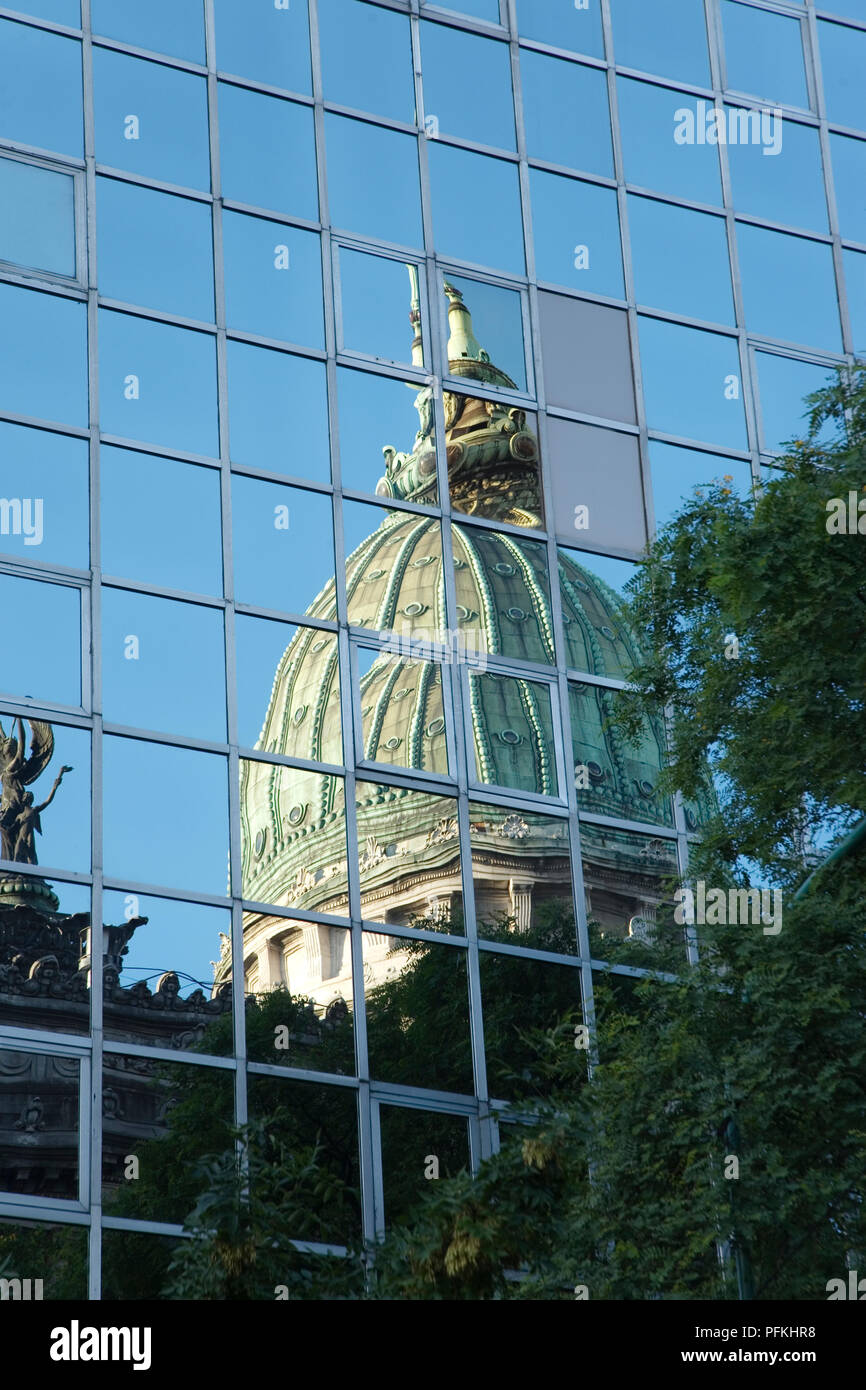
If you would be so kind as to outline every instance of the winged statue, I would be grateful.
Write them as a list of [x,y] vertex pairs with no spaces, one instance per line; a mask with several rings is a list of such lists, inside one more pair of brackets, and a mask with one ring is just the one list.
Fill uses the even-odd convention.
[[38,863],[35,848],[35,833],[41,833],[41,814],[52,802],[65,773],[74,770],[66,765],[61,768],[46,799],[36,805],[34,793],[25,789],[37,780],[47,767],[54,753],[54,737],[52,725],[42,720],[28,720],[31,734],[30,748],[28,754],[23,720],[19,717],[14,722],[8,735],[0,722],[0,854],[0,858],[20,863],[33,864]]

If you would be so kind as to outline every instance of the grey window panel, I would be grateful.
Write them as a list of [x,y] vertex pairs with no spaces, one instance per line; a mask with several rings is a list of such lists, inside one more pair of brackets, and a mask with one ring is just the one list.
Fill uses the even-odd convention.
[[627,313],[594,303],[542,292],[539,297],[546,397],[548,404],[590,415],[636,424],[634,392],[629,341]]
[[[557,419],[548,421],[552,479],[554,524],[557,535],[573,544],[641,551],[647,541],[637,438],[608,429]],[[588,517],[576,511],[581,507],[587,507]]]

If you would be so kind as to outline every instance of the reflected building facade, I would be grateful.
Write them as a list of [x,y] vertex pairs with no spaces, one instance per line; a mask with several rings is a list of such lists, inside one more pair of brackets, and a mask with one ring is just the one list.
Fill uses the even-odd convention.
[[[102,0],[23,0],[0,24],[0,602],[9,620],[0,663],[0,1269],[45,1281],[45,1297],[152,1298],[167,1288],[168,1260],[199,1194],[198,1161],[231,1150],[233,1126],[253,1126],[275,1163],[316,1155],[342,1199],[298,1217],[297,1241],[339,1252],[410,1215],[430,1152],[452,1173],[498,1150],[530,1066],[524,1028],[591,1016],[598,976],[684,968],[693,945],[670,922],[670,893],[710,806],[662,793],[663,720],[627,740],[612,715],[641,648],[619,605],[649,538],[695,487],[721,477],[743,492],[775,462],[809,392],[866,349],[864,21],[858,2],[669,0],[662,29],[646,0],[462,0],[300,0],[289,7],[222,0],[130,7]],[[733,118],[771,99],[783,115],[780,148],[677,140],[682,113],[713,100]]]

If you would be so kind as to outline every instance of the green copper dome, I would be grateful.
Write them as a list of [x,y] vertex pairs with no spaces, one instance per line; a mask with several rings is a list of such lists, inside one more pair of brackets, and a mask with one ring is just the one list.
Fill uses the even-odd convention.
[[[452,529],[457,628],[451,639],[467,660],[471,733],[476,765],[469,773],[482,783],[561,796],[546,688],[537,681],[486,672],[486,656],[553,665],[554,635],[545,546],[535,539],[456,522]],[[417,657],[448,630],[441,530],[438,518],[392,510],[346,560],[348,621],[373,633],[370,663],[359,675],[364,759],[446,775],[449,769],[441,665]],[[244,761],[241,787],[244,896],[249,900],[341,914],[347,913],[345,809],[342,778],[296,768]],[[446,395],[446,447],[454,508],[517,524],[540,525],[537,441],[522,411],[474,396]],[[363,897],[417,879],[450,876],[459,892],[456,825],[451,799],[358,781],[358,807]],[[288,646],[279,665],[257,748],[299,760],[342,764],[337,635],[303,627]],[[661,761],[661,729],[648,729],[640,748],[627,747],[605,724],[607,692],[587,684],[579,687],[579,731],[573,755],[591,769],[582,804],[600,814],[646,820]],[[617,596],[603,581],[565,552],[559,552],[559,586],[569,665],[585,672],[621,678],[640,656],[635,638],[619,621]],[[422,502],[435,478],[431,409],[423,391],[418,398],[421,426],[411,453],[386,452],[387,473],[379,493]],[[450,322],[449,367],[471,382],[513,386],[480,349],[459,292],[447,286]],[[511,862],[568,860],[556,824],[535,816],[525,836],[503,842]],[[308,616],[334,622],[337,616],[334,580],[309,604]],[[490,833],[507,817],[491,810]],[[652,819],[671,819],[661,806]]]

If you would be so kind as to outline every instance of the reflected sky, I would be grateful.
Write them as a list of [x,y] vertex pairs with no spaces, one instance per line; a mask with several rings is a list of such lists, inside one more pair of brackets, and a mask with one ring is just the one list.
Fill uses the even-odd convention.
[[99,47],[94,49],[94,94],[96,129],[96,158],[102,164],[138,173],[154,179],[208,191],[210,187],[210,167],[208,133],[207,90],[205,79],[167,66]]
[[81,594],[80,588],[0,574],[0,611],[15,615],[15,659],[13,669],[7,661],[0,676],[0,688],[7,694],[54,704],[77,706],[81,703]]
[[[781,451],[784,442],[792,438],[802,436],[808,428],[804,413],[803,401],[805,396],[831,383],[836,375],[830,368],[773,354],[756,352],[755,359],[757,368],[762,449],[771,452]],[[827,421],[817,436],[820,441],[827,442],[833,437],[835,426]]]
[[731,0],[722,0],[721,8],[728,90],[745,92],[771,104],[809,108],[800,21]]
[[230,340],[227,345],[230,449],[233,462],[321,482],[330,482],[329,444],[325,366],[321,362]]
[[832,122],[866,131],[866,89],[863,82],[863,73],[866,68],[866,31],[818,19],[817,26],[828,119]]
[[417,146],[415,137],[327,112],[325,122],[331,224],[337,227],[388,242],[419,248],[423,245]]
[[214,292],[211,209],[209,205],[151,190],[117,180],[100,177],[97,181],[97,233],[99,241],[100,290],[105,297],[203,321],[214,320]]
[[239,602],[283,611],[302,613],[334,574],[334,559],[331,502],[328,496],[242,476],[236,474],[232,480],[232,507],[235,597]]
[[149,0],[145,6],[134,0],[90,0],[93,33],[122,41],[132,46],[149,49],[200,64],[206,63],[203,0]]
[[766,156],[762,146],[737,142],[727,147],[735,210],[819,232],[829,230],[818,129],[785,120],[780,151],[776,155]]
[[850,250],[843,250],[843,262],[850,312],[854,351],[862,356],[866,353],[866,254]]
[[333,103],[412,124],[415,120],[414,82],[409,21],[408,16],[357,0],[317,0],[324,99]]
[[572,0],[548,0],[542,5],[536,0],[517,0],[517,22],[520,35],[558,47],[604,59],[604,51],[601,10],[601,0],[588,0],[584,8],[577,9]]
[[231,934],[231,914],[227,910],[166,898],[132,894],[110,889],[103,894],[103,917],[107,924],[120,925],[132,915],[148,917],[147,923],[137,928],[129,943],[127,954],[124,958],[121,985],[126,988],[143,979],[154,992],[160,975],[169,970],[178,974],[181,996],[187,995],[198,985],[208,997],[213,980],[212,960],[220,958],[220,933]]
[[285,225],[224,210],[223,221],[227,328],[318,348],[324,348],[321,255],[321,243],[318,235]]
[[151,585],[222,596],[222,557],[219,471],[103,444],[101,451],[102,563],[106,574]]
[[831,133],[830,140],[836,199],[842,238],[866,243],[866,142]]
[[385,360],[407,363],[412,362],[412,330],[409,323],[410,284],[406,266],[402,261],[369,255],[342,246],[339,250],[339,284],[342,321],[342,349],[356,351]]
[[722,199],[718,146],[709,144],[677,144],[672,137],[677,124],[676,112],[682,109],[696,110],[694,95],[620,76],[616,80],[625,176],[629,183],[682,198],[721,205]]
[[533,158],[608,177],[614,176],[606,77],[602,70],[551,58],[525,48],[520,55],[528,156]]
[[101,309],[99,317],[100,376],[100,421],[103,432],[178,450],[218,457],[216,350],[215,338],[147,319]]
[[228,792],[227,763],[222,757],[183,748],[107,735],[103,744],[104,762],[104,864],[106,877],[222,896],[226,896],[228,876]]
[[[518,170],[513,163],[430,141],[428,151],[433,202],[434,233],[437,252],[447,258],[490,266],[519,275],[526,274]],[[466,205],[473,206],[473,218],[466,217]]]
[[89,499],[88,448],[85,440],[0,422],[0,495],[9,501],[18,499],[22,507],[20,527],[15,511],[10,512],[8,520],[0,514],[0,551],[27,559],[85,569],[89,564]]
[[685,503],[692,500],[694,491],[716,481],[745,497],[751,488],[751,471],[747,462],[704,452],[666,444],[652,439],[649,443],[653,501],[656,529],[659,530],[670,521]]
[[839,353],[842,346],[831,246],[738,222],[737,237],[747,327],[754,333]]
[[635,295],[639,304],[661,308],[690,317],[732,326],[735,322],[725,219],[685,209],[656,200],[628,195],[628,214],[635,282]]
[[[28,145],[77,157],[83,157],[83,121],[80,41],[5,20],[0,20],[0,47],[4,60],[4,78],[0,88],[0,137]],[[51,92],[51,102],[43,98],[46,91]]]
[[226,740],[225,647],[222,610],[106,587],[102,594],[102,665],[103,713],[107,722],[218,742]]
[[309,107],[221,82],[218,95],[220,130],[220,167],[223,196],[227,199],[310,220],[318,219],[318,203],[313,118]]
[[639,337],[649,429],[744,450],[747,446],[737,339],[642,316],[639,320]]
[[537,274],[540,280],[566,285],[581,290],[620,298],[624,296],[620,237],[616,194],[614,190],[532,169],[530,177]]
[[0,408],[10,412],[83,427],[88,424],[86,307],[80,303],[6,284],[0,284]]
[[658,10],[644,0],[617,0],[612,7],[613,35],[615,59],[618,65],[642,70],[697,85],[709,86],[710,78],[706,31],[703,6],[694,4],[692,0],[665,0],[664,22],[660,24]]
[[297,4],[278,9],[275,5],[250,5],[248,0],[214,0],[217,68],[263,83],[307,94],[311,91],[309,44],[309,23],[306,4]]
[[485,38],[443,25],[421,21],[421,42],[425,119],[429,123],[434,117],[440,132],[497,148],[515,151],[516,143],[511,83],[510,51],[508,44]]

